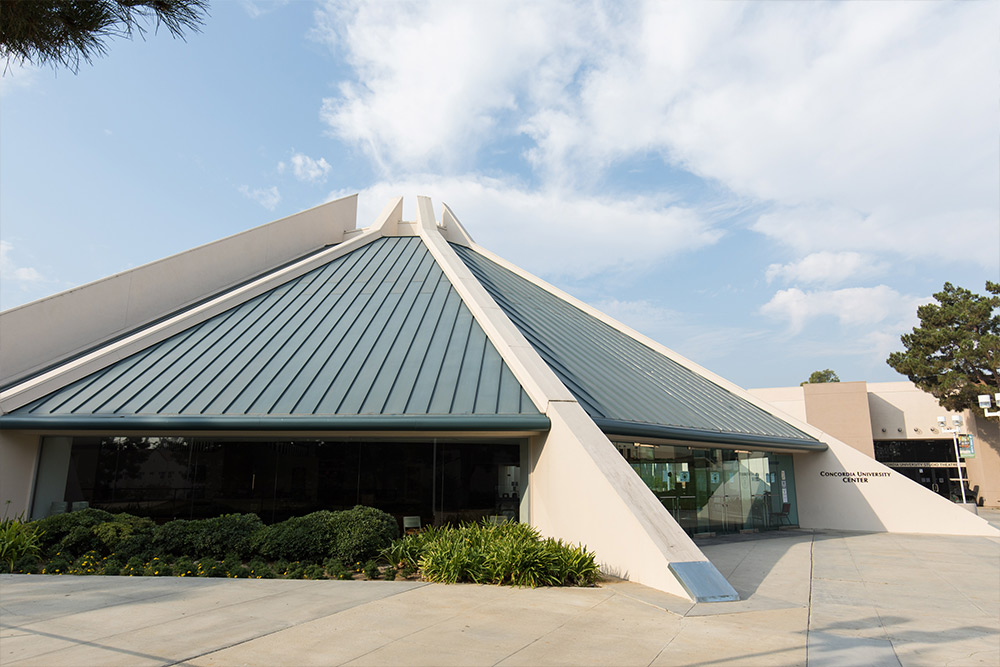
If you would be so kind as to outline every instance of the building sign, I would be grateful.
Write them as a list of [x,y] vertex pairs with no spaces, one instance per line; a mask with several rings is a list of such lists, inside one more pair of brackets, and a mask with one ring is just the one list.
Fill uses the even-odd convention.
[[844,483],[867,483],[872,479],[882,478],[891,476],[892,472],[885,472],[877,471],[873,472],[857,471],[820,471],[820,476],[838,478]]
[[958,436],[958,445],[961,458],[974,458],[975,456],[973,438],[972,434],[962,434]]

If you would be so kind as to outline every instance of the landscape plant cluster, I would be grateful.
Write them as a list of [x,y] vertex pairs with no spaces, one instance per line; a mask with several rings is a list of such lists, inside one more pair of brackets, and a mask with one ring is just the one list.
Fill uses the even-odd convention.
[[396,519],[372,507],[358,506],[345,511],[321,511],[265,526],[256,514],[231,514],[207,519],[171,521],[160,525],[147,518],[90,508],[28,522],[8,518],[0,522],[0,571],[31,574],[320,579],[389,579],[419,577],[429,581],[448,583],[464,582],[526,586],[593,586],[599,574],[593,554],[582,547],[540,537],[536,530],[526,524],[512,523],[430,527],[399,539]]
[[537,530],[527,524],[518,523],[484,524],[464,524],[458,527],[425,528],[420,532],[395,541],[383,554],[397,567],[419,567],[424,580],[445,583],[461,582],[525,586],[593,586],[600,574],[594,554],[581,545],[574,546],[552,538],[541,538]]
[[[147,576],[189,576],[246,578],[347,579],[364,572],[366,563],[374,560],[399,535],[395,518],[374,508],[359,506],[343,511],[321,511],[265,526],[256,514],[231,514],[207,519],[175,520],[157,525],[153,520],[124,513],[115,514],[92,508],[52,516],[32,522],[6,519],[0,529],[0,550],[3,554],[2,571],[18,573]],[[379,570],[368,567],[369,574]]]

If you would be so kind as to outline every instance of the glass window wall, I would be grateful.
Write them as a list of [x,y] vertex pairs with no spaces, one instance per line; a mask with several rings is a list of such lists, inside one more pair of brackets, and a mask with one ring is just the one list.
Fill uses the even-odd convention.
[[72,444],[64,501],[88,501],[91,506],[115,512],[124,511],[161,520],[208,517],[226,513],[255,513],[269,523],[323,509],[345,509],[359,504],[377,507],[398,517],[419,515],[423,524],[455,523],[499,514],[517,520],[520,488],[520,444],[517,440],[497,441],[295,441],[215,440],[180,437],[75,437]]
[[677,446],[619,442],[615,444],[635,471],[688,534],[709,533],[732,533],[747,530],[772,530],[784,525],[798,525],[792,459],[790,455],[762,452],[720,449],[699,449]]

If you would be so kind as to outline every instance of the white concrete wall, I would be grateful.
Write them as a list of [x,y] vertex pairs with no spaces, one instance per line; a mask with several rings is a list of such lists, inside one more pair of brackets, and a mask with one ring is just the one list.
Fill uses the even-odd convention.
[[34,486],[34,479],[40,448],[40,436],[6,431],[0,431],[0,517],[6,512],[6,516],[28,515]]
[[806,417],[805,398],[803,387],[757,388],[746,390],[752,395],[760,400],[765,401],[785,414],[803,422],[807,421]]
[[932,395],[917,388],[911,381],[898,382],[868,383],[868,389],[872,436],[874,440],[900,440],[913,439],[920,440],[941,438],[950,440],[952,435],[940,432],[937,422],[937,416],[946,416],[950,429],[952,417],[961,414],[945,410]]
[[575,543],[582,543],[595,552],[598,561],[605,572],[689,599],[689,595],[669,569],[670,562],[707,561],[705,557],[581,407],[575,402],[551,402],[547,414],[552,423],[551,430],[533,443],[533,463],[530,475],[531,498],[530,502],[531,522],[542,534]]
[[[985,536],[1000,537],[1000,532],[981,518],[828,435],[823,438],[829,448],[826,452],[794,455],[795,477],[800,525],[805,528]],[[846,481],[835,473],[874,473],[878,476],[857,476],[852,479],[868,481]]]
[[988,419],[980,413],[979,415],[967,413],[968,432],[974,436],[974,444],[975,454],[973,458],[966,459],[968,477],[970,489],[979,486],[979,495],[985,507],[1000,508],[1000,424],[994,419]]
[[358,196],[352,195],[268,224],[0,313],[0,379],[5,384],[130,330],[316,249],[342,242],[346,231],[355,229]]

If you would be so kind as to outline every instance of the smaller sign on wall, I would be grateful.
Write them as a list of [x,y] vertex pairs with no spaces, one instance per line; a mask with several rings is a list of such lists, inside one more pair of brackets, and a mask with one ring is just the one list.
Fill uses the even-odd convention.
[[781,494],[783,503],[788,503],[788,498],[787,481],[783,479],[781,482]]
[[961,458],[974,458],[975,456],[973,438],[972,434],[960,434],[958,438],[959,453]]
[[686,483],[690,481],[690,471],[679,471],[677,474],[677,481],[679,482]]
[[712,471],[710,474],[710,482],[713,484],[719,484],[721,480],[720,472],[716,471]]

